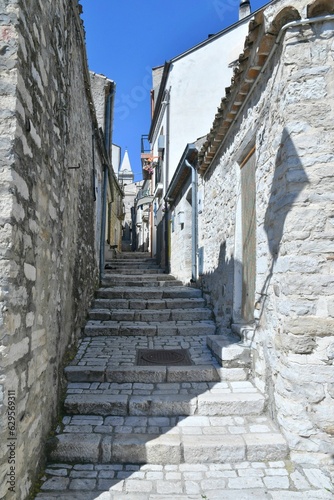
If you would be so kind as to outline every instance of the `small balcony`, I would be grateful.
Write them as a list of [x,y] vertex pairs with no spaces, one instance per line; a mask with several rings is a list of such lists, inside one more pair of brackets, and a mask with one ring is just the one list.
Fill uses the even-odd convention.
[[140,190],[137,195],[136,200],[137,207],[138,206],[148,205],[152,203],[153,199],[153,197],[150,192],[150,189],[146,189],[144,190]]

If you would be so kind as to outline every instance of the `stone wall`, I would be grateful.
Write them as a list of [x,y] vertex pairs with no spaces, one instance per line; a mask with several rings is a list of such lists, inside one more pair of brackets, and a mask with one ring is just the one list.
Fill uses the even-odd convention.
[[94,165],[92,150],[92,132],[95,118],[90,104],[89,83],[82,28],[76,0],[32,1],[4,0],[0,24],[1,64],[0,91],[1,106],[0,119],[1,134],[0,147],[0,330],[1,346],[0,441],[2,462],[0,466],[0,499],[26,499],[43,457],[43,444],[57,416],[57,404],[62,386],[62,366],[64,355],[76,341],[97,281],[98,268],[95,238],[96,203],[94,193],[93,177],[102,178],[102,161],[98,138],[94,142]]
[[[332,453],[334,428],[333,337],[334,315],[333,243],[334,131],[333,127],[334,111],[332,104],[334,95],[334,20],[290,27],[264,68],[237,119],[233,122],[202,181],[205,195],[204,211],[200,216],[200,246],[204,246],[204,273],[202,277],[204,291],[214,310],[221,332],[238,318],[238,274],[243,265],[240,247],[240,164],[254,145],[256,158],[256,276],[255,331],[251,343],[253,350],[253,377],[258,386],[268,394],[268,409],[281,426],[293,450]],[[265,30],[273,32],[273,26],[314,13],[318,15],[332,13],[333,5],[327,2],[313,2],[311,7],[304,1],[294,2],[294,10],[283,0],[275,2],[266,9],[258,40],[253,30],[253,54],[260,54],[258,48],[265,39]],[[240,89],[244,82],[241,77],[236,84]]]

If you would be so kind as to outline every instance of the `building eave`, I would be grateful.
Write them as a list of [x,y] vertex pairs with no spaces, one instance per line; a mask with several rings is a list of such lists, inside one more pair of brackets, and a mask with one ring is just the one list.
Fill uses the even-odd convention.
[[[211,128],[208,134],[205,142],[199,153],[199,173],[204,174],[212,164],[232,126],[236,121],[247,102],[261,75],[265,70],[272,54],[277,44],[278,35],[281,27],[289,21],[300,19],[298,11],[292,7],[282,10],[270,24],[265,19],[263,13],[266,7],[264,7],[258,11],[249,25],[249,32],[246,38],[245,43],[244,51],[239,57],[238,65],[234,68],[234,75],[231,81],[231,86],[225,89],[225,95],[222,99]],[[280,18],[280,13],[284,13],[284,17]]]
[[187,144],[176,170],[170,183],[167,190],[165,197],[166,200],[173,198],[173,200],[183,185],[185,181],[191,173],[191,169],[186,165],[186,159],[192,164],[197,156],[197,149],[195,143],[190,143],[192,144]]
[[[159,115],[161,110],[161,106],[169,74],[169,71],[172,64],[181,59],[207,45],[214,42],[214,41],[241,25],[251,21],[251,19],[264,9],[268,4],[272,3],[272,0],[263,7],[253,12],[248,16],[242,19],[227,27],[194,46],[171,59],[165,62],[163,75],[160,84],[158,96],[155,105],[150,130],[148,136],[150,143],[152,138]],[[159,68],[163,66],[161,65],[156,67]]]

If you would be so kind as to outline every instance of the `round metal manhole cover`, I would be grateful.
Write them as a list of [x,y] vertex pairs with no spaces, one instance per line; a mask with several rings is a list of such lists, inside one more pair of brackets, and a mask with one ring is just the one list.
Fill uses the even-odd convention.
[[189,355],[188,350],[184,349],[172,350],[138,350],[137,355],[137,365],[177,365],[182,366],[186,365],[191,365],[191,361]]

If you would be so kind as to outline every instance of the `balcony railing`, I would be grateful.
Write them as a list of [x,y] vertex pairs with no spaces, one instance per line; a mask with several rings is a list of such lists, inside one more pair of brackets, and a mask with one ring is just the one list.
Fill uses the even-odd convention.
[[148,135],[142,135],[141,138],[141,152],[142,154],[146,153],[150,153],[151,152],[151,148],[150,143],[148,139]]
[[144,197],[149,196],[150,196],[150,189],[146,189],[144,190],[140,190],[137,195],[137,200],[138,200]]

